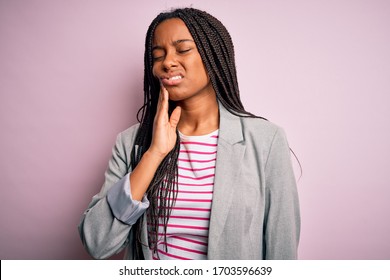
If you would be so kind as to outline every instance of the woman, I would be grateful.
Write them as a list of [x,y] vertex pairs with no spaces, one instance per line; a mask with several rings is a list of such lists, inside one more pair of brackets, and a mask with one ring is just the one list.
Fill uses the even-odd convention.
[[95,258],[106,258],[126,248],[125,258],[140,259],[296,259],[300,228],[298,199],[294,175],[291,164],[289,147],[282,129],[262,118],[257,117],[245,111],[240,99],[235,67],[233,43],[225,27],[215,18],[205,12],[187,7],[158,15],[151,24],[146,34],[144,86],[145,102],[140,111],[140,123],[119,134],[105,176],[105,182],[99,194],[94,196],[79,225],[80,236],[87,251]]

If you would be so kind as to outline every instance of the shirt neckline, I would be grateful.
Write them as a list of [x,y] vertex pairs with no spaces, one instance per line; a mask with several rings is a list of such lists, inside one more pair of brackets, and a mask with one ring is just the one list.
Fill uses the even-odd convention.
[[181,139],[201,139],[210,138],[212,136],[218,135],[219,131],[219,129],[216,129],[210,133],[203,135],[186,135],[182,133],[179,130],[178,132]]

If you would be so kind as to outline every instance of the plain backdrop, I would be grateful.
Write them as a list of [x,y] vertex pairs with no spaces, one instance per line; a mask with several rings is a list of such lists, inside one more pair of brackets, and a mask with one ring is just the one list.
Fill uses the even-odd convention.
[[242,99],[247,110],[267,118],[285,129],[290,145],[303,165],[302,177],[296,160],[292,159],[297,176],[301,207],[302,223],[299,259],[390,259],[390,124],[390,0],[342,0],[314,1],[310,0],[196,1],[146,1],[0,0],[0,226],[0,259],[89,259],[78,236],[77,225],[92,196],[100,190],[108,160],[117,134],[136,122],[136,113],[143,99],[143,58],[145,33],[152,19],[160,12],[175,7],[191,6],[206,10],[221,20],[229,30],[235,44],[238,75]]

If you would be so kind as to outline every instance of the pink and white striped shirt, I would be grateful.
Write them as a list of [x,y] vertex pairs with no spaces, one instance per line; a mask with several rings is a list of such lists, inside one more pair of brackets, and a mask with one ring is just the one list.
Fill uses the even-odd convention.
[[[167,232],[167,246],[168,252],[165,251],[165,245],[162,233],[162,226],[159,227],[160,234],[160,238],[158,242],[159,259],[206,259],[207,255],[209,225],[215,173],[215,168],[217,152],[218,130],[209,134],[200,136],[187,136],[180,133],[180,150],[178,162],[178,192],[176,202],[174,206],[168,223]],[[158,259],[156,253],[153,258]]]

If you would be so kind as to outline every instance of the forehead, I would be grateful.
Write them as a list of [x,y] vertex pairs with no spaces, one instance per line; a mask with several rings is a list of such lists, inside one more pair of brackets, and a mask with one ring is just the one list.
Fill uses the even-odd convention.
[[188,39],[193,40],[193,38],[184,22],[178,18],[174,18],[163,21],[156,28],[153,38],[153,45],[158,45],[164,43],[175,42],[175,41]]

